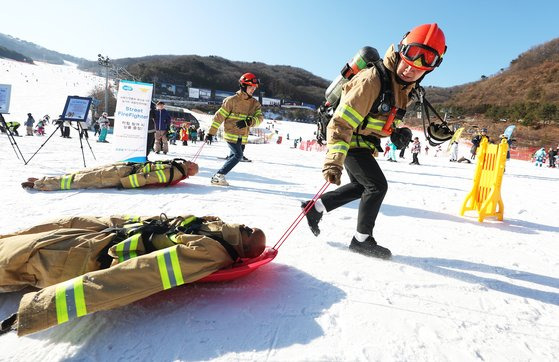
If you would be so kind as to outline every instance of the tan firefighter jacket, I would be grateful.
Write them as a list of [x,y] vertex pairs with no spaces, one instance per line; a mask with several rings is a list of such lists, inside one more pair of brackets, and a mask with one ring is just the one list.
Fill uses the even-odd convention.
[[174,184],[187,177],[189,167],[193,166],[191,162],[182,160],[173,160],[174,162],[119,163],[91,168],[60,176],[48,177],[44,177],[34,182],[34,189],[42,191],[68,190],[73,189],[119,187],[126,188],[137,188],[150,185],[161,185]]
[[[350,81],[343,86],[340,103],[327,127],[327,138],[328,150],[324,165],[324,169],[334,166],[342,168],[348,150],[352,148],[369,148],[374,151],[374,145],[362,137],[368,135],[374,135],[378,137],[386,137],[390,135],[382,130],[388,118],[388,115],[370,113],[373,104],[381,92],[381,77],[374,66],[361,71]],[[414,82],[406,87],[397,82],[394,73],[397,65],[396,60],[396,55],[393,44],[386,52],[383,62],[391,77],[394,93],[395,107],[402,109],[407,107],[410,92],[414,86]],[[394,120],[393,126],[401,122],[401,120]],[[366,128],[361,127],[366,119]]]
[[[0,292],[14,291],[30,286],[44,289],[24,295],[18,308],[17,332],[20,336],[36,332],[97,311],[120,307],[161,291],[198,280],[233,263],[233,259],[221,243],[212,238],[220,238],[234,247],[240,257],[244,257],[239,224],[227,224],[216,217],[197,218],[191,215],[169,219],[168,225],[187,227],[196,221],[205,235],[189,234],[181,232],[153,235],[146,245],[145,236],[137,227],[161,218],[117,217],[73,217],[58,220],[15,233],[0,236]],[[103,266],[106,257],[113,261]]]
[[[249,128],[259,126],[263,119],[260,103],[254,98],[250,96],[245,92],[238,90],[235,95],[226,98],[217,112],[215,113],[212,124],[208,132],[211,135],[215,135],[221,124],[224,123],[224,138],[227,142],[236,143],[241,136],[243,145],[248,142]],[[252,117],[252,124],[248,127],[240,128],[235,123],[248,117]]]

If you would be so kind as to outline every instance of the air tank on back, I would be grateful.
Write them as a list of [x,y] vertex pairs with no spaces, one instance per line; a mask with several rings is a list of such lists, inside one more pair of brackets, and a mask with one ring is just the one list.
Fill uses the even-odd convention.
[[372,66],[373,62],[378,61],[380,58],[378,51],[374,48],[367,46],[365,46],[356,53],[350,62],[345,64],[341,71],[341,74],[336,77],[326,90],[325,94],[327,105],[336,105],[341,96],[342,86],[346,83],[361,70],[366,68]]

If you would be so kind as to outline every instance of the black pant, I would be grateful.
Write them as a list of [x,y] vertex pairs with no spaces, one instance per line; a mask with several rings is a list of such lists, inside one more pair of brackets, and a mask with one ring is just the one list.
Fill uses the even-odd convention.
[[348,152],[344,165],[351,182],[336,189],[322,195],[321,199],[327,211],[333,210],[354,200],[361,199],[359,206],[357,225],[357,232],[372,235],[372,233],[379,210],[388,188],[387,180],[370,150],[366,149],[351,149]]
[[415,164],[419,165],[418,157],[418,153],[412,153],[413,158],[412,163]]

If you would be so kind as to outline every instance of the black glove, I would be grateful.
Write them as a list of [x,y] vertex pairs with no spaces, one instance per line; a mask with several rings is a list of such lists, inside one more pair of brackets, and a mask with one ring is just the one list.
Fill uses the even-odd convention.
[[245,120],[240,120],[236,122],[236,126],[241,129],[247,127],[247,126],[249,127],[251,126],[253,122],[252,117],[248,116]]
[[391,135],[390,138],[393,144],[396,145],[397,149],[400,150],[407,147],[410,142],[411,142],[412,138],[412,132],[409,128],[405,127],[401,127],[403,128],[397,128],[393,130]]
[[207,141],[212,142],[213,140],[213,135],[209,134],[206,134],[205,139],[206,142],[209,142]]

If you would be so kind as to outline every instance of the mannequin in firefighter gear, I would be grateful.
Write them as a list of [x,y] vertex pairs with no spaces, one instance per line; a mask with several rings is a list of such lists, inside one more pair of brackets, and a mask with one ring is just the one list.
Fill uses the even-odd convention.
[[[327,138],[328,150],[323,169],[324,179],[339,186],[344,165],[351,182],[325,194],[307,212],[307,220],[314,234],[318,235],[320,231],[318,225],[325,211],[331,211],[354,200],[360,199],[356,231],[350,245],[352,251],[385,259],[391,258],[391,251],[377,244],[373,232],[376,218],[388,187],[386,178],[374,157],[377,153],[378,138],[391,136],[393,142],[403,134],[411,134],[408,129],[394,127],[401,122],[397,118],[405,109],[409,102],[410,93],[417,82],[421,81],[426,74],[439,66],[446,48],[444,34],[437,24],[425,24],[415,28],[406,34],[396,49],[393,45],[386,51],[383,61],[385,68],[389,71],[394,102],[396,118],[390,113],[380,113],[380,109],[371,109],[381,92],[381,76],[375,66],[359,71],[343,88],[340,103],[327,127]],[[301,206],[305,207],[310,203],[307,201]],[[389,122],[391,115],[393,122]]]
[[263,118],[260,103],[252,97],[260,83],[254,74],[250,73],[244,73],[239,80],[240,90],[234,95],[226,98],[223,102],[221,108],[215,113],[211,126],[206,135],[206,141],[211,141],[217,132],[221,124],[224,123],[224,138],[228,144],[231,154],[222,167],[211,179],[211,183],[215,185],[228,186],[225,176],[228,173],[243,159],[243,145],[247,144],[250,127],[256,127],[262,122]]
[[196,217],[191,215],[169,218],[163,214],[158,217],[70,217],[57,220],[14,233],[0,236],[0,292],[17,291],[29,286],[42,289],[23,295],[16,313],[3,321],[0,326],[0,334],[14,330],[21,336],[36,332],[94,312],[120,307],[161,291],[198,280],[243,258],[253,258],[260,255],[265,249],[266,238],[262,230],[243,225],[226,223],[214,216]]
[[60,176],[48,176],[40,179],[32,177],[22,184],[23,188],[45,191],[65,190],[91,188],[137,188],[152,185],[160,185],[165,186],[175,184],[188,177],[198,173],[198,164],[180,159],[175,159],[171,161],[148,162],[142,163],[116,163],[83,170],[73,173]]

